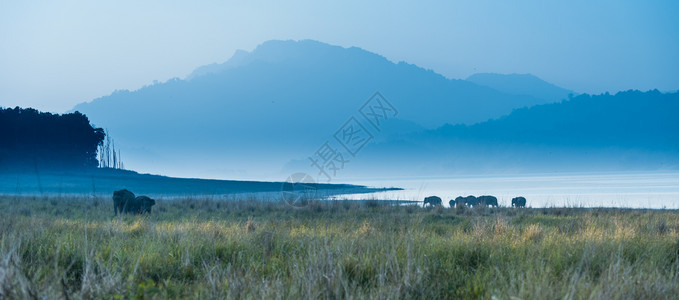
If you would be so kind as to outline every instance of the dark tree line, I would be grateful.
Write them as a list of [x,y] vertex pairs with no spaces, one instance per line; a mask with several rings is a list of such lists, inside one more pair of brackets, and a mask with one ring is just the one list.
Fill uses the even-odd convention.
[[99,164],[97,158],[97,148],[104,142],[105,134],[103,129],[93,127],[86,116],[78,112],[59,115],[60,114],[43,113],[31,108],[17,108],[0,108],[0,171],[9,170],[56,169],[81,169],[96,168]]

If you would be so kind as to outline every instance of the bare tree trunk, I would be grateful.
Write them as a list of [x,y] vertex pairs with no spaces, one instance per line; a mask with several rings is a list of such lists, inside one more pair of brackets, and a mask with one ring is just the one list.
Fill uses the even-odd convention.
[[124,167],[120,153],[120,150],[116,150],[114,141],[109,134],[108,130],[105,130],[106,137],[103,143],[98,147],[99,157],[99,167],[103,168],[124,169]]

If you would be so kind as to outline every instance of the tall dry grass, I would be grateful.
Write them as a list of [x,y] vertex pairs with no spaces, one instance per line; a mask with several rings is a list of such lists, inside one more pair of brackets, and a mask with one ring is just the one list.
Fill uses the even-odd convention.
[[679,215],[677,211],[567,208],[533,209],[492,208],[480,209],[429,209],[380,205],[375,203],[312,201],[306,208],[293,207],[281,202],[229,201],[202,199],[159,200],[152,215],[113,217],[112,203],[104,199],[53,197],[16,197],[0,196],[0,298],[29,299],[55,298],[74,299],[107,298],[333,298],[545,298],[586,299],[673,298],[679,293]]

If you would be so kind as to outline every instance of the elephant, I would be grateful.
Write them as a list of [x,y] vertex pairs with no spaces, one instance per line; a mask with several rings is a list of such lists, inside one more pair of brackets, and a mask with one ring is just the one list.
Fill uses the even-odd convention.
[[156,201],[146,196],[141,196],[135,197],[134,193],[126,189],[122,189],[124,190],[115,191],[113,195],[114,206],[115,216],[119,213],[117,212],[124,213],[138,214],[151,213],[152,206],[156,204]]
[[476,196],[470,195],[466,197],[459,196],[455,198],[455,204],[471,206],[476,206],[478,203]]
[[516,197],[512,199],[512,207],[525,207],[526,203],[526,199],[525,198],[520,196],[521,197]]
[[496,197],[488,195],[483,195],[485,196],[479,196],[477,199],[479,204],[483,206],[492,206],[496,207],[498,206],[498,202]]
[[450,208],[461,208],[465,206],[466,205],[465,201],[465,197],[456,197],[456,198],[449,201]]
[[470,206],[476,206],[480,203],[479,202],[478,198],[472,195],[468,195],[470,196],[465,197],[465,203]]
[[135,200],[135,194],[130,191],[126,189],[121,189],[123,190],[114,191],[113,195],[114,209],[115,216],[119,213],[128,212],[128,208]]
[[440,197],[436,196],[430,196],[424,198],[424,202],[423,206],[425,206],[428,204],[431,206],[441,206],[442,204],[442,200]]
[[132,203],[127,208],[127,213],[142,214],[149,213],[150,215],[152,206],[156,204],[155,200],[150,198],[147,196],[137,196]]

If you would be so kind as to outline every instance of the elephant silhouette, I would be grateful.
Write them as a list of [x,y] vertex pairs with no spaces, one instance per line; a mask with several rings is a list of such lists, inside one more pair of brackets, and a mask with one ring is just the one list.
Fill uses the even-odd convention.
[[526,205],[526,198],[519,196],[521,197],[517,197],[513,198],[511,202],[513,208],[514,207],[525,207]]
[[476,197],[472,195],[470,195],[465,197],[459,196],[454,199],[456,205],[461,205],[474,206],[478,205],[478,201]]
[[440,197],[436,196],[430,196],[424,198],[424,202],[423,206],[426,206],[427,204],[430,206],[441,206],[442,204],[442,200]]
[[496,207],[498,206],[498,202],[496,197],[488,195],[482,195],[484,196],[480,196],[476,199],[478,200],[478,204],[482,206],[491,206]]
[[133,203],[135,199],[135,194],[130,191],[126,189],[121,189],[123,190],[114,191],[113,195],[114,209],[114,213],[116,216],[119,212],[121,213],[126,212],[127,207]]
[[114,210],[115,216],[119,213],[140,214],[151,213],[151,208],[156,204],[155,200],[147,196],[141,196],[135,197],[134,193],[126,189],[122,189],[114,192],[113,194]]

